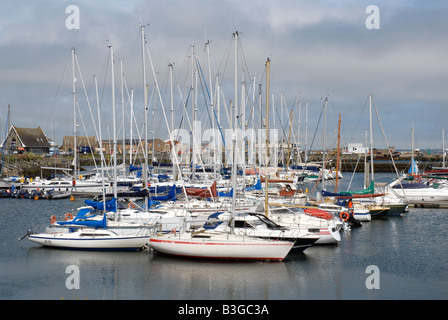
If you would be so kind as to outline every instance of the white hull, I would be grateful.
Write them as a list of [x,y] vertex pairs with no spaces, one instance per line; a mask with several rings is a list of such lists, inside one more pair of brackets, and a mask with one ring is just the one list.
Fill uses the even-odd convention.
[[205,233],[199,234],[185,233],[177,235],[173,234],[153,237],[150,238],[150,245],[155,251],[166,254],[185,257],[198,258],[221,259],[269,260],[283,260],[292,248],[293,243],[284,241],[270,241],[221,233]]
[[427,189],[408,189],[404,190],[398,189],[393,190],[400,196],[406,199],[411,204],[418,204],[426,202],[430,203],[439,202],[448,202],[448,189],[437,189],[429,188]]
[[[421,188],[410,188],[412,187],[404,188],[397,188],[398,183],[399,185],[400,180],[396,180],[387,186],[386,191],[395,193],[399,196],[404,198],[411,204],[420,204],[426,202],[430,203],[441,202],[448,202],[448,188],[444,187],[436,189],[431,187]],[[413,185],[410,182],[409,185]],[[393,188],[391,187],[396,186]]]
[[353,213],[353,217],[357,220],[363,222],[367,222],[371,221],[371,215],[369,210],[368,209],[366,213],[364,210],[360,211],[362,210],[357,211],[356,208]]
[[310,216],[299,212],[292,213],[275,213],[276,210],[272,210],[270,215],[272,220],[277,223],[283,226],[297,228],[303,233],[310,233],[319,236],[319,238],[315,243],[316,245],[323,244],[325,245],[330,244],[338,244],[341,240],[341,236],[339,232],[339,228],[334,220],[330,220],[330,221],[323,219]]
[[74,249],[105,250],[136,250],[141,248],[148,244],[149,239],[149,235],[131,236],[118,236],[111,232],[106,231],[102,232],[98,232],[97,230],[82,230],[71,233],[50,233],[32,234],[28,236],[30,241],[47,247],[68,248]]

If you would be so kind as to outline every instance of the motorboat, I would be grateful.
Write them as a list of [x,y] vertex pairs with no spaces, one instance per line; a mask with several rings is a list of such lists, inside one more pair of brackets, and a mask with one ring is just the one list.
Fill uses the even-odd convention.
[[269,214],[270,218],[276,223],[280,224],[282,226],[292,228],[297,228],[303,232],[311,233],[320,237],[315,243],[316,245],[323,244],[336,244],[340,242],[341,238],[339,231],[341,229],[342,225],[338,219],[335,219],[333,215],[324,217],[322,216],[318,216],[312,213],[306,213],[306,209],[304,210],[300,208],[288,207],[281,207],[274,209],[270,209]]
[[420,182],[413,182],[405,181],[406,176],[403,176],[398,179],[392,182],[386,186],[386,190],[391,189],[400,196],[405,198],[411,204],[433,204],[448,201],[448,187],[444,186],[432,186],[428,183]]
[[243,236],[248,236],[272,240],[285,240],[295,242],[292,251],[297,252],[302,252],[315,243],[320,239],[321,236],[312,231],[298,227],[297,225],[291,224],[287,226],[279,224],[259,213],[244,213],[236,214],[231,217],[227,213],[218,216],[220,220],[225,222],[218,225],[215,229],[234,233]]

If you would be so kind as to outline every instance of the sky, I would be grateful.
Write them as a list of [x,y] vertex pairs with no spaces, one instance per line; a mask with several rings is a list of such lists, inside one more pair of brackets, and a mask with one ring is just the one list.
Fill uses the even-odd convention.
[[[210,102],[207,97],[209,77],[218,75],[222,85],[223,97],[221,117],[225,119],[224,104],[228,109],[234,96],[234,33],[238,31],[238,91],[244,79],[247,89],[246,121],[252,109],[252,82],[255,77],[258,103],[258,85],[262,86],[262,103],[264,111],[266,83],[266,59],[270,58],[270,106],[278,116],[268,120],[288,136],[290,111],[293,110],[292,131],[295,139],[315,149],[323,148],[323,131],[326,131],[326,147],[336,146],[338,117],[341,113],[341,144],[364,143],[369,123],[368,94],[372,94],[373,147],[393,146],[399,149],[410,149],[412,144],[411,133],[414,127],[415,148],[442,148],[442,133],[448,118],[448,36],[448,1],[321,0],[315,1],[291,0],[272,1],[258,0],[178,0],[74,1],[24,0],[20,1],[2,0],[0,4],[0,137],[4,137],[7,121],[7,109],[11,106],[10,125],[32,128],[40,126],[46,134],[60,144],[64,135],[73,135],[72,48],[76,51],[76,89],[79,135],[95,135],[94,124],[98,124],[94,74],[97,79],[103,138],[111,138],[113,130],[110,52],[112,45],[115,59],[115,88],[117,135],[122,136],[122,122],[121,73],[125,82],[125,133],[130,132],[130,91],[134,93],[133,105],[135,116],[133,136],[142,128],[144,107],[141,36],[141,26],[145,26],[145,58],[149,102],[148,131],[166,140],[168,131],[162,108],[169,119],[171,99],[168,64],[173,64],[175,125],[179,127],[183,113],[183,106],[191,81],[190,53],[193,48],[206,83],[198,84],[198,118],[204,128],[210,125]],[[66,9],[73,4],[79,9],[79,26],[73,18],[74,12]],[[326,130],[322,113],[327,98]],[[160,100],[155,91],[156,78],[160,91]],[[308,121],[305,120],[305,106],[308,102]],[[376,6],[376,11],[365,10],[371,5]],[[259,119],[258,104],[253,114]],[[221,119],[223,128],[229,125]]]

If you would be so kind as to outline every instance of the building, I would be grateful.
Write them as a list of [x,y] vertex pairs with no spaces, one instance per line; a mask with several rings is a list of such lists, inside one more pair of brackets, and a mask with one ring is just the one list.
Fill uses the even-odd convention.
[[369,149],[365,147],[364,147],[362,143],[348,143],[347,146],[342,148],[342,154],[365,154],[365,153],[369,154]]
[[[90,149],[96,150],[94,149],[98,147],[98,145],[96,139],[94,136],[82,137],[84,136],[80,136],[76,137],[76,143],[78,152],[80,152],[84,153],[83,151],[87,150],[89,151],[85,153],[90,153]],[[72,152],[74,149],[74,136],[65,136],[64,135],[61,149],[66,152]]]
[[23,153],[27,152],[37,154],[47,154],[51,146],[47,138],[44,133],[40,127],[34,128],[20,128],[15,126],[11,126],[5,139],[0,146],[2,148],[5,150],[5,154]]

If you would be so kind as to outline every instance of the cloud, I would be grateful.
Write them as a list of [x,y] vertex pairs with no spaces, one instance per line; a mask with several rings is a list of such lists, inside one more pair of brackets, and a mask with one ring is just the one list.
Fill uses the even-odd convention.
[[[282,91],[289,106],[293,106],[298,91],[302,100],[309,100],[316,110],[310,113],[311,122],[316,123],[322,103],[321,98],[328,95],[335,113],[342,113],[347,126],[346,131],[356,118],[353,114],[364,103],[368,93],[373,91],[377,104],[388,111],[388,119],[403,119],[399,125],[392,123],[394,132],[392,144],[399,145],[409,133],[409,123],[416,119],[425,119],[428,110],[445,117],[448,62],[445,56],[448,49],[446,38],[448,4],[438,1],[374,1],[380,10],[381,26],[380,30],[369,30],[365,28],[366,8],[372,2],[355,0],[347,1],[300,1],[292,0],[272,1],[200,0],[136,1],[77,1],[81,17],[79,30],[68,30],[65,26],[66,15],[65,8],[73,2],[35,1],[1,1],[0,7],[0,113],[11,103],[13,110],[13,118],[17,125],[35,127],[45,122],[50,132],[54,121],[56,135],[71,134],[71,48],[75,47],[91,103],[94,105],[93,74],[97,75],[106,118],[110,112],[110,72],[108,62],[108,45],[114,45],[116,60],[122,59],[129,87],[136,90],[136,107],[141,107],[142,91],[140,25],[147,25],[145,31],[156,71],[165,95],[168,75],[168,62],[174,62],[179,83],[188,78],[189,45],[194,45],[199,61],[206,67],[205,43],[210,39],[212,60],[216,71],[221,73],[228,104],[233,94],[233,78],[232,33],[238,30],[245,60],[240,62],[259,83],[263,81],[265,59],[271,57],[272,92],[278,96]],[[87,108],[82,91],[79,87],[80,100],[83,110]],[[426,127],[431,126],[431,122],[417,122],[416,126]],[[412,113],[402,109],[412,105]],[[148,64],[148,79],[152,77]],[[430,134],[424,140],[429,144]]]

